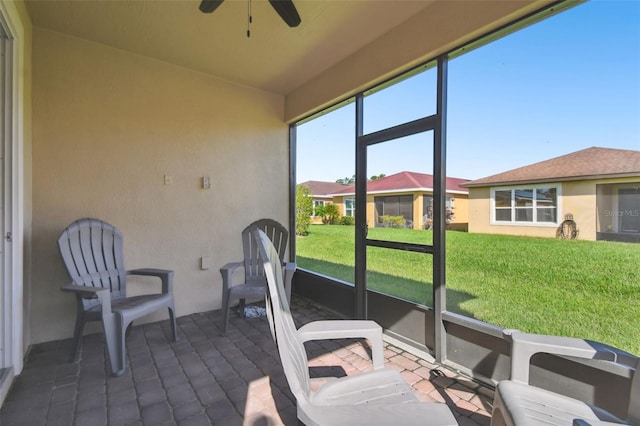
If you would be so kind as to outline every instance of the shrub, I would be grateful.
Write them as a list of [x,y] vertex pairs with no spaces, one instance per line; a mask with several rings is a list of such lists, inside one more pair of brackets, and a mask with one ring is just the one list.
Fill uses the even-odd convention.
[[404,226],[404,218],[405,217],[401,216],[382,215],[380,218],[384,227],[399,228],[405,227]]
[[351,226],[355,225],[355,217],[351,216],[344,216],[340,218],[340,224],[343,225]]
[[335,204],[326,204],[323,209],[323,215],[322,213],[323,218],[322,220],[324,224],[337,224],[339,219],[340,215],[338,208]]

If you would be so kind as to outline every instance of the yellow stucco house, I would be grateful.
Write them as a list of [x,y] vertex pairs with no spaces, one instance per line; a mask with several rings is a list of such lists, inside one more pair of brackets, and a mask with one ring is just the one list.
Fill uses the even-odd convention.
[[[382,216],[402,216],[404,222],[402,226],[417,229],[423,229],[432,227],[433,211],[433,175],[405,171],[367,182],[367,223],[369,227],[379,227],[388,226]],[[451,177],[446,179],[447,196],[446,201],[446,208],[448,219],[448,225],[450,229],[466,230],[468,221],[468,190],[461,185],[469,180]],[[351,185],[331,194],[333,202],[337,205],[342,216],[355,216],[355,186]]]
[[469,189],[469,232],[550,237],[558,236],[588,240],[607,240],[633,242],[640,242],[640,151],[593,147],[462,184],[462,186]]

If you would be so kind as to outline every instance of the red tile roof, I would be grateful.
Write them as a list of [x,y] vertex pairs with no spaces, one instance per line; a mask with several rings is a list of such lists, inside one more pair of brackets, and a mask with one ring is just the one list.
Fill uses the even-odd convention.
[[[372,181],[367,182],[367,193],[373,193],[396,192],[403,192],[420,190],[429,191],[433,191],[433,175],[404,171]],[[447,192],[456,192],[468,194],[468,190],[460,185],[470,180],[448,177],[446,181]],[[356,188],[352,185],[334,193],[334,195],[342,195],[353,194]]]
[[522,184],[526,183],[594,179],[606,177],[618,177],[635,176],[640,177],[640,151],[593,147],[501,173],[476,180],[463,184],[464,187],[473,187],[492,186],[508,184]]

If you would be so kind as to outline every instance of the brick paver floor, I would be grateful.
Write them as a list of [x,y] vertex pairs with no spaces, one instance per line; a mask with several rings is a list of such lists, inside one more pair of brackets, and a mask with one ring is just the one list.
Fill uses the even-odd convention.
[[[71,340],[65,340],[31,346],[22,375],[16,378],[0,412],[0,424],[4,426],[73,425],[297,425],[295,401],[290,392],[264,317],[244,319],[233,314],[227,335],[221,333],[221,310],[178,318],[181,340],[176,343],[171,342],[169,321],[133,326],[127,339],[128,363],[126,372],[121,377],[111,377],[107,369],[104,342],[101,334],[85,335],[80,362],[68,362]],[[390,344],[385,343],[386,366],[399,370],[421,400],[444,402],[450,406],[461,425],[489,425],[493,390]],[[333,341],[307,342],[313,386],[320,387],[324,377],[354,374],[371,368],[368,351],[363,341]],[[328,318],[330,314],[305,301],[293,298],[293,314],[298,326],[313,320]]]

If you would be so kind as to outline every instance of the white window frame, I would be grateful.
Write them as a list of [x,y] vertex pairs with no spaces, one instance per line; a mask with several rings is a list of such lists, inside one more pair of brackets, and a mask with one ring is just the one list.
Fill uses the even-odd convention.
[[[356,206],[355,205],[355,198],[344,198],[344,216],[355,217]],[[354,206],[350,209],[347,208],[347,203],[348,199],[352,201],[352,206]],[[352,212],[351,213],[351,214],[348,213]]]
[[[496,187],[492,187],[490,191],[490,213],[491,217],[490,224],[500,226],[518,226],[541,227],[556,227],[561,223],[562,219],[560,212],[562,211],[562,185],[558,183],[543,183],[539,184],[520,185]],[[531,189],[535,195],[540,188],[556,188],[556,195],[557,199],[556,208],[556,221],[552,222],[537,222],[537,206],[534,199],[533,210],[533,221],[519,221],[515,220],[516,216],[516,208],[514,202],[514,194],[516,190]],[[511,221],[497,220],[496,219],[495,193],[499,191],[511,191]]]

